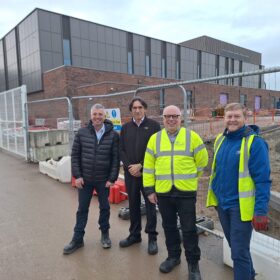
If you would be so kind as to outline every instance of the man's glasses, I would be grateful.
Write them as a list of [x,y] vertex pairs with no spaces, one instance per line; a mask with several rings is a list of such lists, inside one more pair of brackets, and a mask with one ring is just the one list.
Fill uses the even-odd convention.
[[176,120],[182,115],[163,115],[164,118],[168,120],[172,119]]

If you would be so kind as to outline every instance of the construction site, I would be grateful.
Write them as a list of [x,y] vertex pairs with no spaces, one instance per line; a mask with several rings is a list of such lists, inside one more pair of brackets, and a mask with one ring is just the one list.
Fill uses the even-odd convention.
[[[100,233],[97,226],[97,199],[94,195],[90,209],[90,215],[85,237],[85,247],[70,256],[63,256],[62,249],[71,239],[77,205],[77,191],[72,186],[71,168],[69,162],[74,135],[79,128],[85,125],[90,108],[95,103],[102,103],[108,110],[108,118],[112,118],[117,132],[122,124],[129,119],[128,104],[130,99],[138,94],[149,102],[147,115],[161,122],[161,113],[164,106],[175,103],[181,110],[184,118],[183,125],[201,135],[209,153],[210,162],[203,176],[200,180],[197,196],[197,227],[199,234],[199,243],[202,251],[201,268],[202,278],[208,280],[232,279],[233,275],[231,257],[215,209],[205,207],[215,135],[223,131],[224,127],[222,111],[214,111],[211,106],[203,108],[192,108],[190,99],[186,90],[180,88],[184,82],[155,85],[125,92],[102,95],[75,96],[71,100],[66,97],[28,101],[26,97],[26,90],[24,86],[16,89],[0,93],[1,108],[0,153],[0,168],[2,176],[0,202],[2,207],[0,243],[2,250],[0,261],[0,269],[1,279],[9,280],[20,279],[36,280],[55,279],[63,280],[112,279],[187,279],[187,266],[182,255],[182,263],[168,275],[161,274],[158,269],[159,265],[166,256],[165,243],[160,214],[158,212],[159,252],[157,256],[148,256],[147,251],[147,237],[143,235],[142,243],[127,249],[120,248],[117,243],[126,236],[129,225],[127,220],[120,217],[120,210],[128,206],[126,197],[117,192],[126,192],[116,185],[112,188],[115,192],[110,195],[111,209],[111,227],[112,249],[104,250],[100,244]],[[270,222],[268,233],[254,233],[252,239],[252,255],[256,268],[258,280],[276,280],[279,271],[280,247],[279,239],[280,235],[279,215],[280,207],[279,187],[280,171],[280,118],[277,109],[270,109],[248,112],[247,124],[257,124],[261,129],[261,136],[269,143],[272,184],[269,217]],[[165,104],[159,103],[158,90],[172,87],[179,88],[183,91],[176,94],[180,97],[175,98],[174,93],[166,94]],[[73,118],[73,107],[85,117]],[[122,170],[118,180],[123,181]],[[219,76],[207,80],[218,80]]]

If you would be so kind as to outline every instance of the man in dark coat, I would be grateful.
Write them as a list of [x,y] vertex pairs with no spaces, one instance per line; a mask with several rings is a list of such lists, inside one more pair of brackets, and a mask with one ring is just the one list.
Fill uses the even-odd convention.
[[130,214],[130,233],[128,237],[123,240],[121,240],[119,245],[123,248],[142,241],[141,236],[141,211],[140,207],[141,203],[141,192],[145,200],[147,220],[145,231],[148,235],[148,253],[152,255],[156,254],[158,252],[157,241],[156,243],[157,237],[156,225],[157,221],[155,204],[150,203],[143,190],[142,173],[142,169],[146,147],[150,136],[159,131],[161,126],[155,121],[146,117],[145,113],[147,108],[146,102],[137,96],[130,103],[129,108],[132,113],[132,120],[129,122],[123,125],[120,136],[120,157],[122,162],[123,162],[125,174],[125,182],[128,194]]
[[119,135],[113,130],[113,126],[110,121],[105,119],[105,108],[100,104],[94,104],[91,109],[91,119],[87,127],[81,128],[76,135],[73,143],[71,159],[72,167],[72,174],[75,178],[75,185],[78,190],[79,204],[78,210],[76,214],[76,223],[73,237],[70,243],[64,247],[63,254],[71,254],[79,248],[84,246],[83,238],[85,233],[85,229],[87,222],[90,203],[94,188],[98,194],[99,208],[100,209],[98,222],[101,233],[101,243],[103,248],[111,248],[111,241],[109,237],[109,228],[110,206],[108,198],[110,188],[118,178],[119,168]]

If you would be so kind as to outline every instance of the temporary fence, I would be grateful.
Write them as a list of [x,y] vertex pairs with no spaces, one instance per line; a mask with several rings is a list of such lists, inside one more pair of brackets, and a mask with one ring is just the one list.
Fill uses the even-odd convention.
[[[208,119],[202,119],[198,117],[199,108],[192,108],[190,94],[183,86],[190,84],[212,82],[220,80],[249,76],[280,72],[280,66],[261,70],[243,73],[239,73],[202,79],[142,87],[136,89],[123,92],[111,93],[106,93],[98,95],[81,95],[70,98],[66,97],[39,100],[26,102],[25,98],[21,96],[21,101],[17,101],[17,89],[10,91],[8,96],[6,92],[0,94],[0,115],[0,147],[16,151],[16,153],[24,155],[30,160],[30,149],[39,147],[31,147],[27,136],[29,131],[60,129],[68,131],[69,140],[67,144],[68,153],[69,155],[75,131],[81,126],[84,126],[86,121],[90,118],[90,108],[95,103],[101,103],[107,108],[122,108],[121,113],[126,117],[131,116],[128,107],[128,101],[133,96],[143,95],[144,99],[148,101],[149,107],[148,115],[153,118],[161,121],[161,117],[163,107],[170,104],[175,104],[172,101],[172,95],[165,103],[151,97],[152,95],[158,96],[161,89],[177,89],[179,95],[181,95],[181,101],[176,104],[182,111],[184,121],[183,125],[198,132],[205,141],[211,141],[216,134],[223,131],[224,127],[223,120],[214,114],[211,108],[206,108],[208,112]],[[213,209],[205,209],[205,203],[209,178],[207,175],[200,180],[200,185],[197,198],[197,212],[199,216],[204,216],[211,217],[215,223],[218,221],[217,212]],[[275,124],[279,125],[280,117],[277,110],[259,110],[248,116],[248,123],[263,126]],[[274,231],[273,236],[280,236],[279,225],[276,223],[272,226]],[[280,252],[279,243],[274,243],[275,249],[278,258],[280,258]],[[219,238],[221,237],[220,233],[209,230],[213,235]],[[8,103],[21,108],[10,110]],[[43,145],[48,148],[51,144],[47,141]],[[26,90],[23,86],[21,90],[26,96]],[[261,242],[265,244],[266,240],[265,235]],[[128,98],[124,100],[119,96],[127,96]],[[17,112],[25,112],[24,116]]]
[[6,91],[0,93],[0,148],[4,149],[10,152],[18,155],[23,157],[27,160],[27,136],[26,131],[27,125],[25,117],[24,109],[24,105],[27,99],[26,96],[26,87],[24,84],[23,86]]

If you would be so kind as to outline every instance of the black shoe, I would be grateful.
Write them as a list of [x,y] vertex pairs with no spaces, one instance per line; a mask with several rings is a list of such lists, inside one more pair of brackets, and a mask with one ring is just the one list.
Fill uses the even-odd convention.
[[154,255],[158,253],[158,249],[157,242],[156,240],[149,240],[148,245],[148,252],[150,255]]
[[200,272],[198,263],[193,263],[195,264],[188,264],[189,278],[187,279],[192,280],[202,280]]
[[109,237],[109,233],[108,231],[101,234],[101,243],[103,248],[106,249],[111,248],[111,241]]
[[168,273],[172,271],[174,267],[180,264],[180,258],[176,259],[178,258],[169,258],[169,257],[163,262],[162,262],[159,268],[159,270],[163,273]]
[[130,236],[128,237],[127,238],[122,240],[119,242],[119,246],[123,248],[128,247],[136,243],[140,243],[142,241],[141,237],[135,238],[137,237]]
[[72,253],[78,249],[84,246],[84,242],[82,241],[78,241],[72,240],[69,244],[65,246],[63,250],[63,254],[67,255]]

